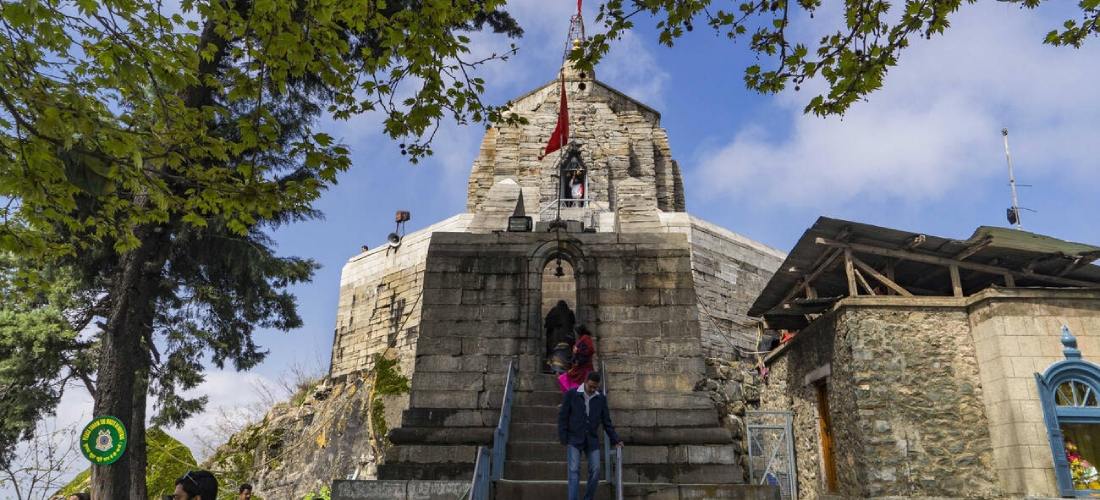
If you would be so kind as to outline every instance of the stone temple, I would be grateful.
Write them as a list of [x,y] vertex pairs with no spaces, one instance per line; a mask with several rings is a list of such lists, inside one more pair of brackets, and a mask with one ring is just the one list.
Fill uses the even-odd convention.
[[[547,313],[562,300],[594,337],[615,425],[625,443],[622,469],[625,498],[1014,498],[1100,496],[1100,363],[1100,281],[1100,248],[1011,229],[980,227],[969,239],[959,240],[821,217],[787,255],[688,214],[682,176],[657,111],[566,65],[558,78],[516,99],[511,108],[528,123],[488,129],[470,172],[465,212],[350,258],[343,270],[330,374],[231,439],[206,465],[226,477],[253,483],[265,498],[299,498],[331,485],[333,499],[465,499],[485,449],[495,444],[504,451],[488,490],[490,499],[564,498],[565,453],[556,436],[557,404],[562,400],[555,378],[547,372]],[[570,141],[561,151],[539,158],[557,120],[562,82],[569,100]],[[510,365],[515,371],[506,440],[498,434]]]
[[[488,129],[469,177],[467,211],[352,258],[343,269],[330,377],[352,377],[369,369],[378,355],[394,356],[411,385],[408,397],[387,406],[390,447],[374,471],[381,480],[452,480],[469,482],[477,445],[489,445],[498,420],[508,362],[517,361],[518,382],[505,480],[565,480],[564,449],[556,442],[556,408],[562,396],[552,375],[542,373],[546,361],[545,316],[554,303],[565,301],[581,324],[593,332],[617,427],[629,450],[624,481],[674,484],[739,484],[745,480],[733,438],[708,394],[695,389],[705,373],[704,357],[738,358],[738,351],[756,351],[761,331],[746,317],[748,306],[784,257],[783,253],[687,214],[682,175],[657,111],[567,65],[562,72],[569,100],[570,138],[567,148],[539,159],[557,120],[560,92],[557,79],[516,99],[511,109],[528,120],[526,125]],[[533,219],[533,231],[508,233],[509,217],[520,210]],[[583,185],[583,196],[569,198],[570,183]]]

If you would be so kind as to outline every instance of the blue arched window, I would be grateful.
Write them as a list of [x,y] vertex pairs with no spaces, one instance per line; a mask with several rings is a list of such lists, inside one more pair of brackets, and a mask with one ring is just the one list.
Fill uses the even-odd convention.
[[1052,452],[1058,486],[1062,496],[1094,496],[1100,494],[1100,411],[1100,365],[1081,359],[1076,340],[1067,327],[1063,325],[1061,338],[1066,359],[1053,364],[1042,374],[1035,374]]

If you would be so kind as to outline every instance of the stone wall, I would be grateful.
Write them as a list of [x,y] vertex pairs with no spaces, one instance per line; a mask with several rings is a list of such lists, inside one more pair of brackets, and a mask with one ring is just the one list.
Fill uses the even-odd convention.
[[390,348],[394,349],[401,357],[406,376],[411,374],[414,348],[420,320],[424,265],[431,236],[435,231],[464,230],[473,218],[465,213],[404,236],[398,248],[391,248],[384,244],[364,252],[349,260],[342,270],[340,292],[329,376],[342,376],[369,368],[372,357]]
[[[836,327],[836,339],[844,346],[833,365],[833,373],[851,381],[859,419],[838,430],[837,443],[863,438],[864,447],[859,456],[852,456],[841,448],[842,464],[856,462],[864,472],[862,494],[868,496],[908,495],[921,496],[995,496],[999,494],[992,464],[993,458],[974,346],[970,340],[968,319],[965,312],[915,307],[853,308],[841,310]],[[835,415],[846,406],[836,406]]]
[[[796,481],[798,498],[813,499],[825,494],[818,425],[817,401],[813,386],[806,383],[825,373],[834,360],[832,336],[836,315],[828,313],[800,332],[794,341],[770,357],[766,362],[769,371],[761,389],[760,410],[792,411],[793,442],[796,461]],[[834,390],[831,396],[837,399],[836,403],[829,399],[832,406],[847,399],[847,393]],[[859,443],[851,443],[852,451],[857,454]],[[813,376],[806,380],[812,371]]]
[[[535,373],[541,366],[543,352],[541,296],[542,270],[557,249],[553,235],[534,233],[504,233],[489,235],[446,233],[433,238],[425,279],[424,308],[412,395],[413,407],[491,409],[500,404],[496,395],[503,385],[503,373],[509,358],[519,356],[521,373]],[[574,253],[577,322],[585,324],[595,333],[598,350],[614,383],[619,407],[655,410],[672,404],[687,408],[711,408],[704,395],[693,394],[695,383],[703,377],[704,369],[686,239],[678,235],[636,235],[605,233],[568,234],[567,251]],[[668,419],[686,418],[669,414]],[[717,425],[717,414],[709,416]]]
[[729,431],[734,440],[732,448],[744,475],[742,479],[747,483],[749,479],[747,456],[747,451],[749,444],[746,429],[746,412],[751,409],[757,409],[760,404],[762,379],[755,363],[738,360],[729,360],[718,358],[706,358],[706,378],[697,384],[696,389],[707,393],[719,413],[721,425]]
[[687,234],[692,248],[692,270],[699,307],[699,314],[703,346],[707,356],[728,359],[745,358],[741,353],[756,351],[758,338],[757,319],[746,316],[748,309],[786,257],[782,252],[685,213],[663,213],[661,217],[666,231]]
[[969,309],[972,333],[976,348],[992,441],[994,461],[1000,477],[1000,486],[1006,494],[1017,496],[1059,496],[1053,472],[1053,461],[1034,374],[1044,372],[1051,364],[1064,359],[1059,338],[1061,325],[1067,325],[1076,337],[1085,360],[1100,361],[1100,291],[991,289],[976,295]]
[[[409,406],[402,419],[402,426],[389,434],[399,448],[424,450],[430,445],[438,461],[437,465],[389,460],[379,470],[379,479],[456,478],[467,476],[473,459],[466,446],[488,443],[498,412],[508,359],[519,360],[519,391],[530,391],[543,363],[542,271],[560,249],[552,233],[506,233],[486,234],[436,233],[431,242],[424,278],[423,311]],[[717,446],[711,454],[687,457],[696,473],[712,467],[715,475],[693,477],[725,477],[735,465],[729,430],[721,428],[717,411],[705,393],[694,391],[705,373],[690,262],[690,249],[684,235],[668,234],[569,233],[560,247],[575,270],[577,320],[587,325],[595,335],[600,360],[605,364],[619,433],[630,446],[647,446],[655,462],[632,465],[668,478],[670,450],[677,445]],[[632,460],[648,460],[648,455],[638,454]]]
[[889,306],[861,306],[852,301],[807,328],[768,361],[777,387],[765,389],[766,404],[778,408],[786,406],[794,412],[800,497],[812,498],[823,492],[822,468],[816,459],[820,456],[819,436],[813,379],[825,375],[833,436],[838,485],[840,495],[862,497],[897,496],[994,496],[1000,495],[974,346],[970,340],[968,314],[961,308],[926,308],[897,304]]

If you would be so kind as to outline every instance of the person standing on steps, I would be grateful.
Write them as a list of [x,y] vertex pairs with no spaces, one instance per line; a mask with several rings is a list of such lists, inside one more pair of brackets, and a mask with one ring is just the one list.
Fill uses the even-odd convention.
[[595,353],[595,345],[590,332],[582,325],[577,328],[577,336],[572,348],[572,365],[567,372],[558,375],[559,388],[564,392],[571,391],[584,384],[588,374],[594,371],[593,364],[593,357]]
[[559,300],[555,306],[549,311],[545,318],[546,352],[547,367],[553,372],[558,373],[568,370],[571,362],[570,353],[574,343],[573,332],[577,317],[564,300]]
[[565,391],[558,415],[559,442],[567,448],[568,480],[568,500],[579,500],[579,484],[581,453],[586,455],[588,465],[586,479],[587,485],[584,500],[593,500],[598,486],[600,461],[599,438],[598,430],[601,424],[608,437],[617,449],[624,445],[615,431],[611,420],[606,397],[598,391],[601,379],[600,372],[592,372],[587,375],[585,383],[573,390]]

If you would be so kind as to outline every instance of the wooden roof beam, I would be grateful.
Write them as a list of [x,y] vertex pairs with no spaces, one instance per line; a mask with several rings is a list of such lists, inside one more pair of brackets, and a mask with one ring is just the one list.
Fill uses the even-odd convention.
[[1055,254],[1050,254],[1038,256],[1027,263],[1022,270],[1025,272],[1034,272],[1036,268],[1041,267],[1052,262],[1061,261],[1069,257],[1060,253]]
[[1091,252],[1078,255],[1074,260],[1067,264],[1055,275],[1060,277],[1065,275],[1096,260],[1100,255],[1100,254]]
[[843,251],[840,249],[834,249],[827,252],[827,256],[822,263],[810,274],[792,288],[779,304],[781,306],[785,304],[811,286],[814,281],[832,265]]
[[912,297],[913,294],[873,268],[856,257],[853,257],[853,262],[857,267],[871,275],[875,279],[901,296]]
[[858,289],[856,281],[852,259],[852,251],[850,247],[844,247],[843,250],[845,271],[848,288],[848,296],[853,297],[858,296]]
[[857,243],[846,243],[819,237],[815,239],[815,243],[835,248],[848,249],[854,252],[890,257],[903,258],[911,261],[943,266],[957,265],[961,269],[973,270],[998,275],[1010,275],[1018,279],[1027,279],[1066,286],[1087,287],[1099,287],[1100,283],[1096,283],[1023,271],[1018,271],[1000,267],[956,260],[948,258],[902,250],[883,248]]
[[973,255],[992,244],[993,240],[992,236],[987,236],[976,242],[968,246],[968,247],[957,254],[953,257],[955,260],[962,261]]
[[866,279],[862,274],[859,269],[853,268],[853,272],[859,283],[871,296],[876,296],[877,294]]

